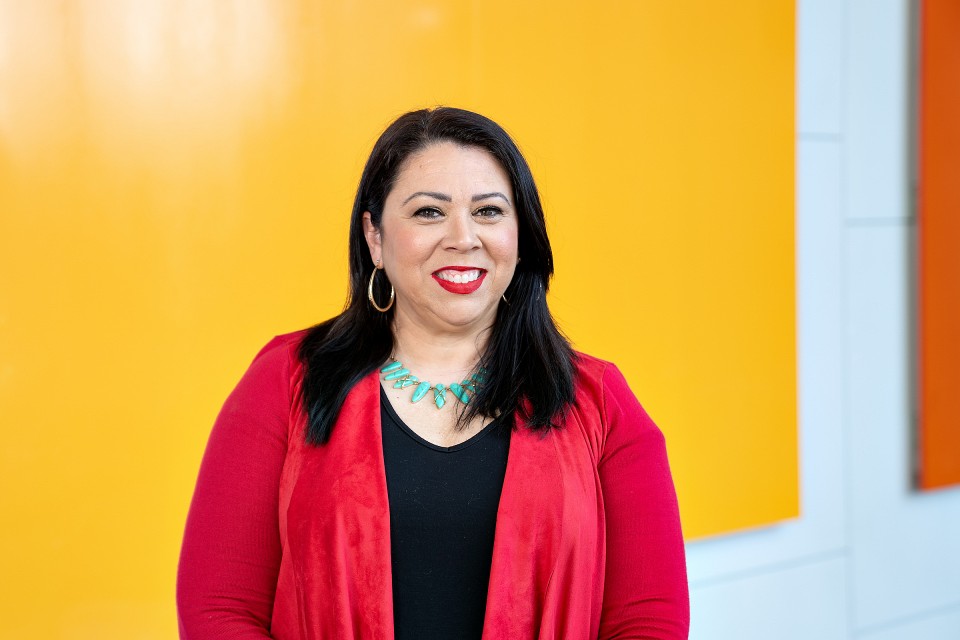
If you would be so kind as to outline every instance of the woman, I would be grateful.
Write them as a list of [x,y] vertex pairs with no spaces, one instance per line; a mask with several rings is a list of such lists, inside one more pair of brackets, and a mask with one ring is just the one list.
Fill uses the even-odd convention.
[[344,313],[307,331],[276,338],[263,349],[223,407],[206,450],[186,528],[178,575],[178,603],[182,638],[372,639],[687,638],[688,608],[684,555],[676,499],[661,435],[613,365],[573,351],[552,322],[545,298],[553,263],[540,200],[528,166],[510,137],[493,121],[465,110],[440,108],[403,114],[379,138],[364,169],[353,208],[350,236],[351,296]]

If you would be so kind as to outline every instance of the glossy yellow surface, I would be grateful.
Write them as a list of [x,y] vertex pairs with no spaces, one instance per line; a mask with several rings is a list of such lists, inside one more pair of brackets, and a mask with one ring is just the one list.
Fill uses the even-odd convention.
[[260,345],[272,335],[309,325],[338,311],[345,291],[347,222],[353,189],[375,136],[394,116],[410,108],[446,103],[481,111],[504,124],[520,141],[541,184],[558,259],[552,308],[578,348],[616,361],[667,436],[689,537],[774,522],[797,514],[793,216],[794,2],[623,2],[373,2],[123,0],[86,2],[0,0],[0,422],[3,426],[0,638],[170,638],[176,635],[173,587],[180,535],[205,439],[220,404]]

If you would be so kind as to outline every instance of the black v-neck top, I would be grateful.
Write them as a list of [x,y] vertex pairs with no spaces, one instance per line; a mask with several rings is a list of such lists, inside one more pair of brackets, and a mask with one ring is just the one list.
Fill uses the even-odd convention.
[[381,387],[381,416],[383,448],[389,501],[395,640],[464,640],[481,638],[492,555],[497,512],[506,468],[511,430],[496,419],[467,441],[451,447],[443,447],[430,443],[413,432],[398,416]]

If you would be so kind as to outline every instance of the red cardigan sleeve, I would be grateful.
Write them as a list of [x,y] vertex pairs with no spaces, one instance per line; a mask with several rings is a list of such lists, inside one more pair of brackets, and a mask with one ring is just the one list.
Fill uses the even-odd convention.
[[177,597],[180,637],[191,640],[269,638],[270,621],[281,556],[278,516],[279,482],[286,451],[290,402],[289,378],[291,346],[277,337],[260,352],[225,403],[215,423],[204,454],[185,529],[178,570]]
[[606,516],[606,567],[600,638],[635,638],[663,640],[687,639],[689,624],[689,603],[684,548],[676,495],[668,463],[663,435],[638,402],[619,370],[609,364],[604,374],[604,413],[606,421],[606,437],[598,466]]

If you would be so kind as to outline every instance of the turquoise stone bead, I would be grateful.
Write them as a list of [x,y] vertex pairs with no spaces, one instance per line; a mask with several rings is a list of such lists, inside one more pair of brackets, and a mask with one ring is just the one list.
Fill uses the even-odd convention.
[[397,369],[402,368],[402,363],[395,361],[385,366],[379,371],[382,373],[388,373]]
[[397,380],[393,386],[394,388],[398,389],[402,389],[419,383],[419,379],[415,376],[411,375],[403,379]]
[[451,383],[448,388],[461,402],[468,403],[468,397],[464,389],[461,385],[456,383]]
[[403,368],[397,371],[394,371],[383,377],[387,381],[393,380],[407,376],[411,373],[407,368]]
[[413,394],[410,402],[415,403],[422,399],[430,388],[430,382],[424,381],[419,384]]
[[438,409],[442,408],[446,402],[445,397],[445,392],[446,390],[443,384],[437,384],[435,387],[435,396],[434,400],[436,405]]

